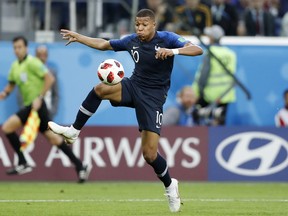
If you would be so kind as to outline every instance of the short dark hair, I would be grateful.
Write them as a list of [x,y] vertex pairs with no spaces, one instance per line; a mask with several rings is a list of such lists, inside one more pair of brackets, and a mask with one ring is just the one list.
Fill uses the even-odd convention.
[[142,9],[139,11],[138,12],[136,16],[137,17],[149,17],[153,20],[155,20],[155,14],[152,10],[148,9]]
[[17,37],[13,38],[13,43],[15,43],[17,41],[22,40],[23,41],[25,46],[27,47],[28,46],[28,42],[26,38],[23,36],[15,36]]

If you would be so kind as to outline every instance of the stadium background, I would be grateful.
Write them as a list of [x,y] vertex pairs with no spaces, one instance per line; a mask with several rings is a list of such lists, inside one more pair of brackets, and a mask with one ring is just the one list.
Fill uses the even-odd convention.
[[[287,38],[249,37],[229,38],[222,39],[222,44],[230,47],[237,53],[238,63],[236,75],[251,92],[253,98],[249,101],[237,86],[237,100],[229,109],[227,127],[220,127],[164,128],[160,151],[166,156],[173,172],[181,180],[195,180],[226,181],[230,180],[265,181],[284,181],[288,179],[288,154],[286,129],[279,129],[274,127],[274,115],[283,106],[282,93],[287,88],[288,72],[288,59]],[[133,109],[111,107],[108,101],[104,101],[97,112],[89,121],[73,149],[81,158],[92,165],[97,172],[92,172],[90,180],[155,180],[154,176],[146,175],[148,168],[144,166],[142,176],[137,171],[142,163],[137,142],[138,133],[136,120]],[[79,106],[89,90],[99,81],[96,75],[96,71],[100,62],[108,58],[118,59],[124,66],[126,76],[130,76],[133,69],[133,63],[128,53],[100,52],[78,44],[73,44],[67,47],[59,41],[47,43],[49,50],[49,61],[56,65],[60,91],[60,100],[59,109],[54,121],[68,126],[74,119]],[[76,177],[71,166],[63,155],[53,148],[40,136],[27,152],[35,168],[35,172],[16,178],[7,177],[3,171],[17,162],[4,135],[0,131],[0,180],[72,180]],[[176,56],[171,86],[165,108],[174,103],[177,92],[183,85],[191,84],[202,57],[191,58],[182,56]],[[10,65],[15,58],[11,40],[16,33],[9,33],[1,32],[0,53],[0,90],[6,83]],[[18,109],[15,92],[6,100],[0,103],[0,125]],[[42,38],[50,39],[51,31],[37,38],[37,32],[23,32],[29,39],[29,53],[34,55],[35,48],[39,43],[48,42]],[[222,164],[216,157],[217,150],[222,146]],[[230,159],[233,151],[240,161],[232,163]],[[241,149],[237,148],[239,143],[244,143],[247,148]],[[59,39],[59,32],[53,32],[54,37]],[[186,37],[198,44],[197,38]],[[250,171],[255,174],[246,175],[243,170]],[[133,171],[135,175],[124,175],[128,171]],[[2,19],[1,25],[4,29],[3,22],[8,20]],[[248,156],[243,159],[241,153]],[[243,134],[243,139],[238,138]],[[30,1],[22,1],[26,4]],[[270,147],[275,144],[275,148]],[[111,160],[115,156],[116,160]]]
[[[287,88],[288,74],[288,67],[287,58],[288,54],[287,45],[287,40],[278,38],[227,38],[223,38],[223,44],[228,44],[236,52],[238,59],[238,63],[236,75],[250,91],[252,95],[252,99],[248,101],[241,89],[236,87],[237,91],[237,100],[229,109],[228,120],[227,125],[240,126],[274,126],[274,116],[279,109],[283,106],[283,91]],[[49,61],[55,65],[57,69],[57,73],[60,89],[60,94],[59,109],[54,121],[64,124],[70,124],[87,92],[100,81],[96,75],[98,65],[104,60],[108,58],[114,58],[120,61],[123,65],[125,69],[125,75],[129,77],[133,70],[133,63],[131,58],[127,52],[118,53],[111,51],[102,52],[90,49],[82,45],[76,44],[67,47],[61,42],[48,43],[49,51]],[[172,82],[165,108],[173,104],[178,90],[184,85],[190,85],[193,81],[195,73],[203,57],[195,57],[191,58],[182,56],[176,56],[175,61],[175,66],[172,75]],[[137,125],[136,119],[133,110],[125,108],[113,108],[107,101],[102,103],[98,112],[89,120],[88,125]],[[13,52],[12,42],[0,42],[0,52],[3,56],[0,59],[0,86],[5,86],[10,65],[15,58]],[[13,95],[4,103],[0,103],[0,125],[11,114],[17,110],[17,104],[16,99]],[[29,53],[34,55],[36,43],[32,41],[29,46]],[[193,41],[197,42],[196,38],[187,38]]]

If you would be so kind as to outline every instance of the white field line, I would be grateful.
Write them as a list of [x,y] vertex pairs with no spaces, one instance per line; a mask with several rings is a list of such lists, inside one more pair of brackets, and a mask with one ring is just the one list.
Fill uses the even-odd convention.
[[[162,202],[167,200],[165,199],[88,199],[80,200],[74,199],[76,200],[70,199],[60,199],[50,200],[52,199],[44,200],[32,200],[29,199],[25,200],[0,200],[0,203],[32,203],[59,202],[67,203],[74,202]],[[191,199],[187,198],[189,199],[181,199],[181,201],[186,202],[285,202],[283,203],[288,202],[288,199],[235,199],[220,199],[216,198],[212,199],[200,199],[202,198],[196,199]]]

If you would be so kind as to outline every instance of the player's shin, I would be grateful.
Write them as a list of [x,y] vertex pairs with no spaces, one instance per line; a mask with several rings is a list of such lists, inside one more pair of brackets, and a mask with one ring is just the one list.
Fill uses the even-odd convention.
[[96,111],[100,104],[102,100],[95,92],[93,88],[89,93],[83,102],[78,112],[74,124],[73,122],[73,127],[78,130],[81,130],[88,120]]
[[82,163],[75,155],[72,150],[67,144],[63,142],[59,145],[57,147],[63,151],[68,157],[72,162],[75,166],[77,170],[79,170],[83,167]]
[[168,171],[168,166],[166,161],[158,152],[156,158],[153,162],[149,163],[153,168],[155,173],[156,173],[158,177],[163,183],[165,187],[168,187],[171,183],[171,178]]
[[21,146],[21,145],[18,135],[14,132],[6,134],[6,136],[16,153],[17,153],[19,161],[18,160],[18,164],[26,164],[26,160],[23,153],[20,148]]

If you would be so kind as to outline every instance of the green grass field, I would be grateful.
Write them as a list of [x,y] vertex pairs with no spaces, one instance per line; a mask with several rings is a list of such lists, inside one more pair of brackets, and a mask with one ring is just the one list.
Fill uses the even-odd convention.
[[46,183],[40,182],[0,182],[0,216],[40,216],[44,215],[59,216],[133,216],[143,215],[148,216],[163,216],[168,215],[191,216],[226,216],[241,215],[245,216],[250,215],[264,216],[268,215],[283,216],[288,216],[288,183],[210,183],[180,182],[179,186],[181,197],[184,203],[181,212],[177,213],[170,213],[168,207],[161,182],[150,183],[138,182],[90,182],[82,184],[59,182]]

